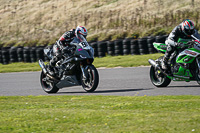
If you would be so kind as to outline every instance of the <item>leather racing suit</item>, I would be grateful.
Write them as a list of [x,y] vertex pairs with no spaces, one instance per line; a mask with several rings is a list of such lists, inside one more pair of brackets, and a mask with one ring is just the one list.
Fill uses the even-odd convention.
[[75,29],[72,29],[72,30],[65,32],[60,38],[53,46],[53,58],[50,60],[49,67],[50,72],[53,76],[53,71],[52,73],[54,66],[55,68],[55,64],[61,59],[62,55],[62,51],[64,48],[68,48],[70,46],[70,42],[74,39],[75,35]]

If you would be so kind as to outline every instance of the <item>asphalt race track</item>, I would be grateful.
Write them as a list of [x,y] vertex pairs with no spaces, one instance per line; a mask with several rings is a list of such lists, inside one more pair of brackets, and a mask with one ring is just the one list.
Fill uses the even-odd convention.
[[148,95],[146,96],[167,95],[200,95],[200,87],[195,81],[189,82],[172,82],[168,87],[162,88],[157,88],[153,86],[149,78],[149,67],[132,67],[130,68],[122,68],[102,69],[98,69],[100,80],[99,85],[96,91],[92,93],[88,93],[83,90],[81,86],[78,86],[60,89],[58,93],[54,94],[48,94],[43,91],[41,87],[39,82],[40,72],[29,72],[9,73],[0,73],[0,96],[12,96],[43,95],[108,95],[131,96],[141,96]]

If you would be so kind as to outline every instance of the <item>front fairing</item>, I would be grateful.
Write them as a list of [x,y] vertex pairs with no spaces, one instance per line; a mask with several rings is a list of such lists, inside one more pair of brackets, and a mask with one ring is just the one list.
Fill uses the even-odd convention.
[[165,51],[166,53],[167,45],[163,43],[153,43],[154,48],[164,53]]
[[179,63],[192,63],[196,57],[200,55],[200,50],[198,50],[194,48],[188,48],[190,49],[186,49],[179,54],[176,59],[176,62]]
[[71,44],[76,46],[76,50],[74,54],[76,54],[74,55],[83,59],[92,58],[94,58],[94,52],[93,48],[89,45],[86,39],[81,35],[82,36],[76,37],[75,37],[73,41],[72,40]]
[[193,39],[189,39],[179,38],[178,41],[178,43],[182,43],[187,44],[187,42],[191,41]]
[[45,55],[50,59],[54,58],[53,57],[53,49],[49,47],[47,47],[43,50]]
[[77,46],[77,48],[74,54],[76,54],[74,55],[83,59],[92,58],[93,58],[93,54],[91,54],[91,52],[82,48],[81,46]]

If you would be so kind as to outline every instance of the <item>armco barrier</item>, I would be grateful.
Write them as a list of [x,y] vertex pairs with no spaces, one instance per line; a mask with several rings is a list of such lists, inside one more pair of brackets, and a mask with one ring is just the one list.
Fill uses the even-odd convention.
[[[107,55],[112,55],[110,56],[119,55],[129,55],[127,54],[135,55],[150,54],[155,53],[157,52],[155,48],[153,46],[153,42],[161,43],[165,43],[165,41],[167,37],[167,35],[163,35],[165,36],[157,36],[155,37],[151,36],[137,39],[129,38],[124,39],[120,39],[113,41],[104,41],[94,42],[90,43],[94,50],[94,57],[103,57]],[[7,64],[13,62],[35,62],[39,60],[39,59],[43,59],[45,61],[49,61],[47,57],[45,57],[43,50],[45,46],[39,46],[37,47],[2,47],[0,50],[0,63],[5,64]]]

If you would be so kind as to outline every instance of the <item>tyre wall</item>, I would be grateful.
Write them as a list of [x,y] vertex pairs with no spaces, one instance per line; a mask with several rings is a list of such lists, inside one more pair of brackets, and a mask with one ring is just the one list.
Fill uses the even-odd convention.
[[[155,42],[160,43],[165,43],[165,41],[167,37],[167,35],[162,35],[164,36],[152,36],[136,39],[130,38],[114,40],[115,41],[100,41],[88,43],[93,47],[94,51],[94,57],[103,57],[107,55],[113,56],[124,55],[137,55],[150,54],[157,53],[157,50],[153,47],[153,43]],[[45,61],[49,61],[49,60],[44,54],[43,50],[45,46],[29,47],[24,47],[21,46],[17,47],[2,47],[0,50],[0,63],[4,64],[8,64],[14,62],[36,62],[40,59],[42,59]]]

